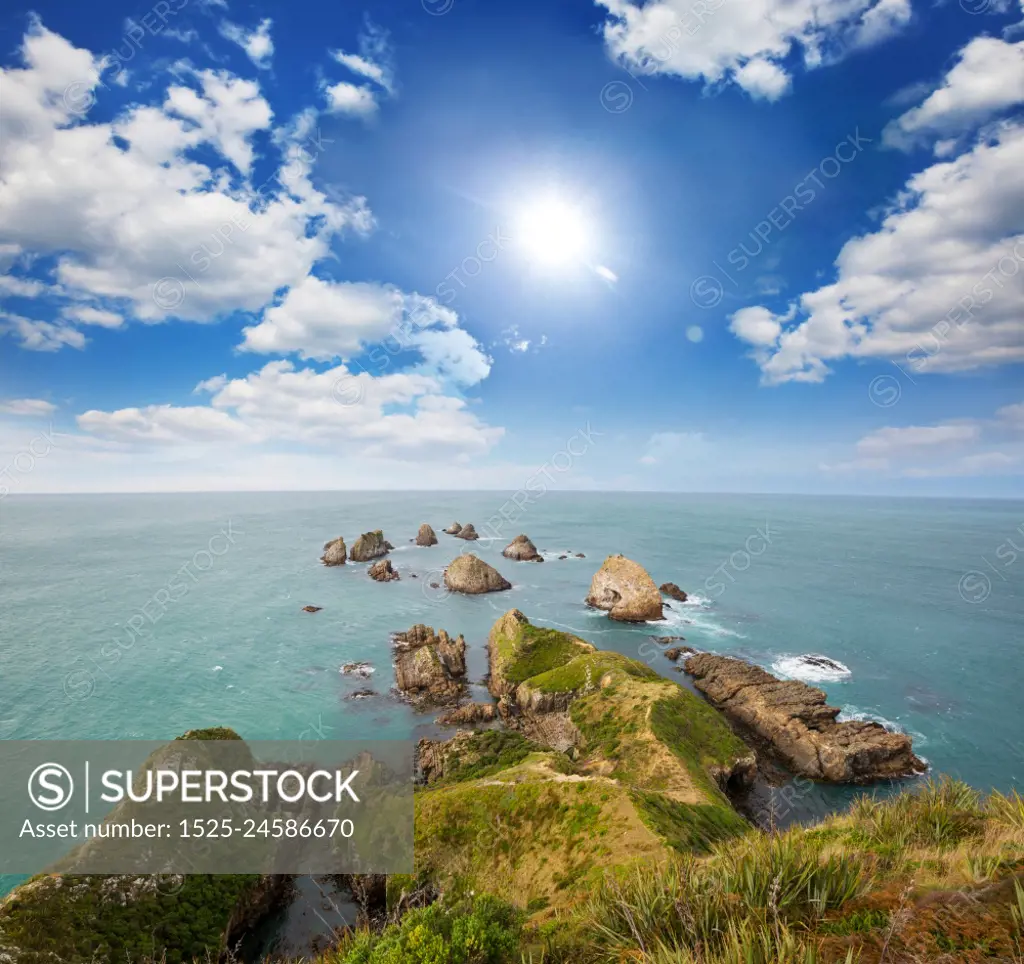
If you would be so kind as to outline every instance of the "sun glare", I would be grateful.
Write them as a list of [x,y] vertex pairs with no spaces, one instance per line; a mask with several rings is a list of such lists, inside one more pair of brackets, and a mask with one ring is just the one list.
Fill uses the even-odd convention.
[[548,198],[536,201],[523,210],[517,222],[513,240],[530,259],[546,265],[558,266],[584,261],[591,246],[591,228],[581,210],[557,198]]

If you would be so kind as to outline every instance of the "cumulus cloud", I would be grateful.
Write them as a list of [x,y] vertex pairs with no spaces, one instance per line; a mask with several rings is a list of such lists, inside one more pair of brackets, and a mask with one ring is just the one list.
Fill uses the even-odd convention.
[[0,401],[0,414],[30,417],[45,416],[52,414],[58,406],[46,400],[33,398],[24,398],[22,399],[12,399]]
[[910,0],[846,0],[824,3],[819,0],[713,0],[699,4],[689,0],[596,0],[609,14],[602,30],[608,50],[615,59],[629,69],[652,74],[667,74],[711,84],[735,83],[755,97],[776,100],[790,89],[792,79],[789,64],[794,54],[800,54],[807,69],[840,59],[847,51],[878,43],[902,29],[911,20]]
[[372,116],[378,110],[380,97],[394,95],[394,75],[393,56],[387,33],[368,21],[359,38],[359,53],[352,53],[339,49],[331,51],[331,55],[336,62],[369,83],[357,84],[345,81],[325,85],[324,90],[330,112],[360,117]]
[[908,149],[919,143],[937,137],[942,138],[935,147],[940,156],[947,155],[956,143],[955,138],[974,129],[1007,109],[1024,102],[1024,41],[1013,45],[997,38],[979,36],[959,52],[957,62],[948,72],[940,85],[919,105],[906,112],[887,126],[882,139],[889,146]]
[[274,45],[270,33],[272,22],[271,18],[264,18],[256,28],[248,30],[229,21],[223,21],[220,25],[220,32],[225,38],[241,47],[252,62],[260,69],[269,69],[274,51]]
[[[366,232],[374,223],[363,198],[329,199],[310,183],[312,159],[324,148],[312,112],[281,128],[272,128],[272,112],[257,83],[220,71],[181,69],[160,106],[130,106],[106,124],[88,119],[101,68],[101,60],[33,21],[20,49],[24,67],[3,68],[4,111],[0,114],[0,248],[7,261],[26,252],[54,259],[56,281],[72,303],[123,301],[128,318],[157,323],[171,317],[207,323],[236,310],[260,312],[282,288],[301,282],[316,262],[329,255],[331,242],[342,231]],[[85,337],[67,320],[61,324],[6,317],[2,326],[30,348],[82,347]],[[255,155],[254,135],[269,132],[282,159],[276,175],[261,185],[249,181]],[[200,163],[193,150],[207,148]]]
[[27,318],[21,315],[0,311],[0,331],[16,339],[20,347],[27,350],[49,352],[57,351],[65,347],[84,349],[86,341],[85,336],[77,329],[67,324]]

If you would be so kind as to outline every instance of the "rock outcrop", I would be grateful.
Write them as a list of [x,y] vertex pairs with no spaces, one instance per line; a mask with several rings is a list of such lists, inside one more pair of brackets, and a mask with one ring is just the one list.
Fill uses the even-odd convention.
[[344,664],[339,671],[344,675],[354,675],[363,678],[369,678],[375,671],[374,667],[370,664],[366,662],[354,662]]
[[322,607],[311,605],[306,606],[302,607],[302,611],[308,613],[315,613],[321,611]]
[[416,545],[425,547],[437,544],[438,540],[435,532],[429,524],[424,523],[419,528],[415,541]]
[[432,628],[418,623],[407,632],[394,634],[396,683],[399,690],[416,704],[433,705],[453,702],[461,696],[466,672],[466,643],[461,635],[453,640],[443,628],[436,635]]
[[663,618],[661,594],[649,574],[637,563],[621,555],[614,555],[608,557],[593,578],[586,601],[589,606],[608,611],[610,618],[626,622],[641,622]]
[[324,544],[324,553],[321,558],[324,565],[329,566],[336,566],[346,564],[347,552],[346,545],[344,539],[340,537]]
[[501,552],[504,557],[518,561],[543,562],[544,560],[532,542],[525,534],[520,534]]
[[472,523],[462,526],[458,532],[454,533],[455,537],[469,541],[474,541],[479,539],[479,536]]
[[363,533],[354,543],[348,557],[355,562],[365,562],[380,558],[387,554],[391,547],[384,538],[382,530],[378,530],[371,532]]
[[492,703],[485,703],[471,702],[449,711],[438,717],[438,723],[444,725],[470,725],[478,723],[486,723],[495,721],[498,717],[497,706]]
[[878,723],[852,721],[838,722],[839,709],[827,705],[825,692],[801,682],[780,680],[758,667],[738,659],[703,653],[690,656],[684,670],[694,678],[696,687],[733,720],[767,742],[779,757],[797,773],[815,780],[838,783],[865,783],[923,773],[928,767],[913,752],[910,738],[903,734],[890,732]]
[[461,531],[462,525],[457,520],[448,527],[443,530],[446,534],[452,535],[456,535]]
[[690,646],[684,646],[682,647],[677,647],[666,650],[664,655],[670,660],[674,662],[684,655],[693,655],[697,651]]
[[428,785],[436,782],[449,773],[457,761],[462,761],[473,756],[473,731],[459,731],[449,740],[438,740],[422,739],[417,743],[416,761],[420,779]]
[[480,594],[490,592],[509,590],[512,586],[496,569],[472,554],[459,555],[445,570],[444,583],[449,590],[469,594]]
[[688,594],[684,591],[675,583],[670,582],[662,584],[659,588],[660,592],[674,599],[682,602],[686,602],[688,598]]
[[388,559],[382,559],[369,567],[368,573],[371,579],[380,582],[388,582],[401,579],[399,573],[393,569],[392,562]]

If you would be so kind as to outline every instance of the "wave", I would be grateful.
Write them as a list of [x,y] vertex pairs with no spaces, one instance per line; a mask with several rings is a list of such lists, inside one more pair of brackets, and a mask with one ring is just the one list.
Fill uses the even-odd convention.
[[786,656],[776,659],[771,665],[774,672],[784,678],[798,680],[809,683],[824,682],[835,682],[847,679],[852,676],[852,671],[841,662],[816,654],[806,654],[798,656]]
[[924,734],[909,729],[899,722],[889,720],[877,712],[863,710],[853,704],[845,704],[837,718],[838,722],[854,721],[878,723],[891,732],[900,733],[911,736],[915,749],[929,743],[928,737]]
[[[686,610],[677,609],[665,610],[662,620],[648,622],[646,625],[651,627],[681,629],[685,632],[693,632],[719,638],[728,637],[728,638],[745,639],[745,635],[735,630],[728,628],[707,615],[707,608],[701,604],[693,606]],[[680,604],[686,607],[690,604]]]

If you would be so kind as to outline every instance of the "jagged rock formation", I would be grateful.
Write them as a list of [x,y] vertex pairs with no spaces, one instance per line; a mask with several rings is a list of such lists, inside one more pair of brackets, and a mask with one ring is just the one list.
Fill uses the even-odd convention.
[[462,526],[458,532],[454,533],[455,537],[469,541],[474,541],[479,539],[479,536],[472,523]]
[[877,723],[852,721],[837,722],[838,708],[827,706],[825,692],[799,681],[781,681],[759,667],[737,659],[702,653],[689,657],[684,670],[693,677],[695,684],[714,705],[769,744],[782,760],[797,773],[817,780],[840,783],[863,783],[923,773],[927,767],[912,751],[911,739],[903,734],[890,732]]
[[678,660],[683,655],[691,655],[697,652],[696,650],[688,646],[684,646],[680,647],[676,647],[666,650],[664,655],[670,660],[674,662]]
[[593,578],[586,602],[593,607],[608,611],[611,619],[628,622],[641,622],[663,618],[662,601],[658,588],[644,568],[637,563],[621,555],[614,555],[608,557]]
[[497,705],[490,703],[485,703],[471,702],[458,707],[439,716],[438,723],[445,725],[470,725],[478,723],[486,723],[495,721],[498,717]]
[[508,558],[518,561],[543,562],[544,560],[532,542],[524,533],[518,536],[503,550],[502,555]]
[[458,556],[445,570],[444,581],[448,589],[467,594],[478,594],[512,589],[511,585],[496,569],[472,554]]
[[401,579],[399,573],[393,569],[392,562],[388,559],[381,559],[369,568],[368,573],[371,579],[380,582],[388,582]]
[[458,699],[462,694],[466,670],[465,652],[466,646],[464,637],[460,635],[454,641],[443,628],[436,635],[432,628],[419,623],[404,633],[398,633],[393,636],[397,688],[412,701],[421,705],[450,703]]
[[340,537],[324,544],[324,553],[321,558],[324,565],[329,566],[345,565],[347,556],[346,544],[343,538]]
[[684,602],[688,600],[688,594],[684,591],[675,583],[670,582],[662,584],[659,588],[660,592],[670,597],[679,601]]
[[461,530],[462,526],[457,520],[448,527],[443,530],[446,534],[453,535],[457,535]]
[[438,543],[438,539],[432,527],[428,524],[424,523],[419,528],[415,541],[416,545],[425,547],[434,545]]
[[357,562],[366,562],[382,557],[388,553],[392,547],[384,538],[382,530],[364,533],[356,539],[349,554],[351,560]]

